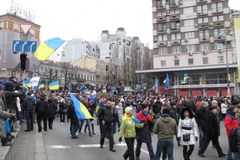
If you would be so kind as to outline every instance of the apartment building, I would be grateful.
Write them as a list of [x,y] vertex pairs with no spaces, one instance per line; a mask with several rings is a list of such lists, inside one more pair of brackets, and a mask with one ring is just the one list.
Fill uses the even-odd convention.
[[[169,76],[169,85],[168,94],[183,96],[205,96],[209,97],[214,96],[229,96],[237,93],[238,84],[236,80],[238,76],[237,69],[237,53],[233,51],[233,38],[234,30],[232,29],[233,23],[231,16],[231,11],[228,5],[228,0],[152,0],[153,28],[153,65],[153,69],[136,71],[136,73],[140,73],[149,74],[155,77],[156,85],[160,85],[160,91],[164,92],[163,86],[164,86],[163,82],[167,73]],[[188,74],[187,78],[183,77]]]

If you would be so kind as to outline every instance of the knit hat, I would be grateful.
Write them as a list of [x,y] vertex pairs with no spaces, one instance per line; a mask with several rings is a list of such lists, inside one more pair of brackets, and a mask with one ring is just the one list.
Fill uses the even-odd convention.
[[129,113],[132,109],[132,107],[126,107],[125,109],[125,113]]
[[162,114],[169,114],[169,112],[170,112],[168,108],[164,108],[162,111]]

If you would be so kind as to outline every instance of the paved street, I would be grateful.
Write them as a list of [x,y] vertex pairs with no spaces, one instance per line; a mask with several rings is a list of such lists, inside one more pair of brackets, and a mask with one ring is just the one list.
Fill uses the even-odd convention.
[[[119,160],[123,159],[122,156],[126,148],[125,144],[120,144],[117,142],[118,138],[116,134],[115,137],[116,147],[117,152],[115,153],[109,151],[108,140],[106,140],[104,149],[99,149],[99,141],[100,137],[99,130],[98,126],[95,126],[97,135],[90,137],[84,133],[80,134],[78,139],[71,139],[69,131],[69,127],[70,123],[67,122],[63,124],[60,124],[59,119],[55,119],[53,130],[50,130],[46,133],[40,133],[36,132],[36,124],[34,132],[24,132],[25,126],[22,127],[17,138],[8,155],[7,160],[58,160],[67,160],[65,159],[76,160],[82,159],[91,160],[111,160],[115,159]],[[214,150],[210,144],[205,154],[206,156],[206,160],[217,160],[221,159],[217,155],[215,148]],[[225,153],[227,152],[227,142],[225,134],[225,129],[221,121],[221,132],[220,143]],[[178,147],[175,142],[174,151],[174,156],[175,160],[183,160],[182,155],[182,147]],[[141,155],[141,160],[149,160],[148,151],[147,153],[146,145],[143,144],[143,149]],[[198,145],[197,144],[191,159],[194,160],[204,160],[204,159],[197,156]],[[153,135],[153,147],[155,152],[157,138],[156,140],[156,135]]]

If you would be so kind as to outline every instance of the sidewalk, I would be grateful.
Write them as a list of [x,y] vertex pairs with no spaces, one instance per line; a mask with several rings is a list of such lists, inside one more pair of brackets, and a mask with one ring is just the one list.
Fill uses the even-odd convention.
[[12,145],[10,146],[2,146],[0,143],[0,160],[5,160],[11,148],[15,142],[18,136],[19,130],[20,132],[21,126],[19,129],[15,129],[18,131],[16,132],[11,132],[11,134],[15,136],[15,139],[12,140]]

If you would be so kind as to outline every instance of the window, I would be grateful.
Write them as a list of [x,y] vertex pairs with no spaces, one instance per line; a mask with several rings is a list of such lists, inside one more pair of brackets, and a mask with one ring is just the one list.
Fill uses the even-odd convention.
[[219,37],[222,33],[222,31],[225,29],[214,29],[214,36],[215,38]]
[[224,63],[224,57],[222,56],[218,56],[218,63]]
[[167,54],[167,48],[163,47],[160,47],[159,50],[159,54]]
[[209,30],[202,30],[204,31],[199,31],[199,38],[202,39],[208,39],[209,37]]
[[212,19],[213,22],[224,21],[224,19],[223,15],[219,16],[213,16]]
[[185,28],[186,27],[190,26],[194,26],[194,20],[192,19],[188,20],[185,20],[184,23]]
[[166,15],[166,11],[158,11],[157,14],[157,16],[165,16]]
[[177,5],[179,5],[179,0],[170,0],[170,6]]
[[170,24],[171,28],[169,29],[175,30],[179,30],[180,28],[180,21],[176,21],[178,22],[171,22]]
[[13,23],[13,30],[16,31],[20,31],[20,25],[16,23]]
[[210,47],[209,43],[203,43],[201,44],[200,45],[200,51],[207,51],[211,48]]
[[4,27],[4,22],[0,22],[0,29],[3,29]]
[[208,64],[208,57],[203,57],[203,64]]
[[158,31],[165,31],[166,29],[166,23],[161,23],[163,24],[158,24]]
[[174,61],[174,65],[177,66],[179,66],[179,59],[175,59]]
[[214,48],[218,50],[224,49],[224,47],[223,43],[220,43],[218,42],[214,44]]
[[198,23],[200,24],[204,23],[208,23],[209,21],[208,22],[208,17],[204,17],[202,18],[198,18]]
[[173,14],[179,14],[180,13],[179,9],[174,9],[170,10],[170,12],[171,16]]
[[193,58],[189,58],[188,61],[188,65],[193,65]]
[[166,67],[166,60],[161,60],[161,67]]
[[158,0],[155,2],[157,2],[156,6],[157,4],[157,8],[158,8],[162,7],[166,5],[166,0]]
[[160,35],[158,36],[158,40],[159,42],[163,41],[167,41],[167,35],[166,34],[164,35]]
[[184,14],[189,14],[193,13],[193,7],[187,7],[189,8],[184,8],[183,11]]
[[194,32],[186,32],[185,34],[185,38],[192,39],[190,38],[195,38]]
[[173,46],[172,49],[172,53],[180,53],[181,51],[181,47],[179,46]]
[[213,3],[212,6],[212,12],[214,13],[219,12],[223,12],[223,4],[221,3]]
[[202,5],[204,6],[197,6],[197,13],[203,14],[207,14],[208,13],[208,9],[207,5]]
[[173,40],[177,40],[181,39],[180,33],[175,33],[177,34],[171,34],[171,39]]
[[196,50],[196,46],[194,45],[188,45],[184,47],[186,48],[185,49],[187,53],[191,52],[195,52]]

